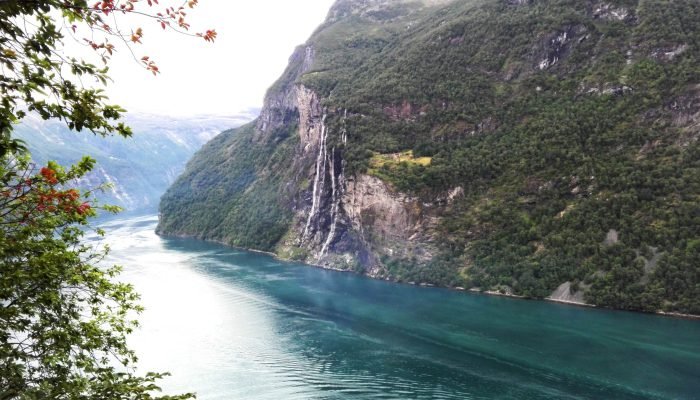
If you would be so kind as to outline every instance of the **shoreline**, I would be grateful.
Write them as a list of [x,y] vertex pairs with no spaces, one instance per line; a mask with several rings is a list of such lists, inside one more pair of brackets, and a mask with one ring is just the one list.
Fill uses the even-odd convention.
[[[569,305],[582,307],[597,308],[602,308],[598,306],[593,304],[592,304],[581,302],[568,300],[556,299],[549,297],[543,299],[543,300],[551,302],[564,304]],[[621,310],[624,311],[626,310]]]
[[165,234],[156,232],[157,236],[164,238],[193,239],[205,242],[218,244],[229,248],[266,255],[280,261],[295,263],[315,268],[331,271],[345,273],[349,273],[371,279],[396,283],[424,288],[431,288],[444,289],[453,291],[466,292],[483,295],[506,297],[521,300],[531,300],[548,302],[577,307],[592,308],[604,310],[618,311],[661,316],[661,317],[674,318],[693,320],[700,320],[700,315],[661,311],[650,312],[635,310],[629,310],[606,307],[602,307],[597,305],[586,303],[567,300],[554,299],[550,297],[542,298],[528,298],[524,296],[500,292],[492,290],[480,290],[476,288],[449,287],[425,283],[407,282],[402,282],[387,278],[382,278],[366,274],[361,274],[351,270],[346,270],[334,268],[327,266],[283,258],[277,254],[272,252],[231,245],[217,240],[203,239],[193,235],[181,235]]
[[[694,320],[700,320],[700,315],[661,311],[649,312],[634,310],[629,310],[598,306],[598,305],[574,301],[568,300],[555,299],[550,297],[542,298],[527,298],[523,296],[498,292],[496,291],[483,291],[470,289],[467,291],[474,293],[493,296],[509,297],[514,299],[540,301],[555,303],[576,307],[591,308],[614,311],[627,312],[642,314],[655,315],[665,317]],[[458,290],[460,289],[447,288],[445,289]]]

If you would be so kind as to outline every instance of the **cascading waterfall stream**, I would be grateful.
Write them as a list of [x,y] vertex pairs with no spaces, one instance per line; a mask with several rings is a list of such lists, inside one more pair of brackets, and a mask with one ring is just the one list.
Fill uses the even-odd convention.
[[[321,131],[319,143],[319,149],[315,165],[315,173],[312,195],[312,204],[301,239],[302,244],[311,238],[312,234],[318,230],[318,215],[321,211],[322,205],[322,198],[324,191],[327,164],[329,164],[328,171],[331,181],[331,206],[330,215],[331,223],[329,231],[323,243],[317,259],[319,261],[327,252],[336,235],[338,219],[339,219],[343,186],[343,182],[342,165],[340,172],[336,175],[336,148],[332,147],[330,154],[327,150],[328,127],[324,124],[327,116],[324,112],[321,121]],[[343,142],[346,143],[347,137],[345,126],[346,110],[343,119],[343,127],[341,133]]]
[[326,114],[324,112],[321,122],[321,133],[319,143],[319,151],[316,162],[316,171],[312,195],[312,205],[302,237],[302,243],[306,240],[314,217],[318,212],[320,208],[320,203],[325,177],[325,167],[327,155],[326,152],[326,139],[327,135],[325,122],[326,118]]
[[341,133],[343,144],[346,145],[347,143],[347,130],[346,123],[347,113],[347,109],[344,109],[344,113],[342,123],[342,129]]
[[[333,147],[331,152],[330,167],[330,171],[332,187],[332,196],[331,219],[331,226],[327,237],[318,256],[318,262],[322,258],[335,236],[340,204],[340,196],[338,196],[338,192],[335,174],[335,148]],[[342,178],[342,170],[341,174],[340,178]]]
[[[336,180],[335,165],[336,165],[335,156],[335,147],[333,147],[331,153],[331,170],[332,196],[331,219],[331,226],[329,232],[320,252],[317,260],[319,263],[324,254],[325,255],[330,245],[335,238],[336,234],[338,218],[339,218],[342,195],[344,187],[343,165],[341,159],[341,164],[339,173]],[[347,129],[346,125],[347,109],[344,109],[341,132],[341,138],[343,145],[347,145]]]

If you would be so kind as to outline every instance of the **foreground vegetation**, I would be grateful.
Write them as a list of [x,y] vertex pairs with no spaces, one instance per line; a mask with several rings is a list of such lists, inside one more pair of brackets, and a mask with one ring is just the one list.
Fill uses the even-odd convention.
[[[124,109],[109,103],[99,85],[109,81],[107,62],[118,47],[133,53],[122,31],[131,31],[131,43],[140,43],[143,33],[140,27],[129,29],[119,22],[128,14],[142,15],[157,23],[187,29],[184,7],[154,10],[158,3],[136,4],[135,0],[117,1],[107,0],[90,4],[83,0],[47,0],[25,1],[0,1],[0,400],[55,399],[173,400],[194,398],[193,394],[160,396],[158,384],[167,373],[136,373],[137,356],[127,347],[127,336],[138,325],[134,317],[141,309],[132,286],[117,281],[120,268],[100,265],[107,249],[94,246],[84,238],[97,208],[116,213],[117,207],[100,206],[93,195],[101,186],[86,189],[80,185],[94,166],[95,160],[87,157],[67,169],[51,160],[41,167],[31,161],[27,143],[17,138],[14,127],[31,113],[45,120],[57,120],[73,131],[88,130],[91,134],[131,136],[131,130],[121,120]],[[67,35],[94,51],[99,65],[65,52],[63,40]],[[144,69],[156,74],[159,68],[145,55],[141,60]],[[217,34],[213,30],[197,36],[211,42]],[[94,233],[99,237],[105,233],[97,229]],[[190,9],[198,2],[191,0]]]

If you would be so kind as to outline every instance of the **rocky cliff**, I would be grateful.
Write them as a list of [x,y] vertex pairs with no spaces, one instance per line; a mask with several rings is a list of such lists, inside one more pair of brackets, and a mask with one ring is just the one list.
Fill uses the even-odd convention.
[[[693,1],[619,0],[615,1],[511,0],[433,1],[339,0],[309,41],[296,49],[283,76],[270,88],[258,120],[207,143],[162,200],[159,233],[194,237],[273,252],[284,258],[401,281],[490,290],[532,297],[570,298],[620,308],[699,312],[700,246],[698,107],[700,5]],[[606,239],[610,231],[617,232],[614,244]]]

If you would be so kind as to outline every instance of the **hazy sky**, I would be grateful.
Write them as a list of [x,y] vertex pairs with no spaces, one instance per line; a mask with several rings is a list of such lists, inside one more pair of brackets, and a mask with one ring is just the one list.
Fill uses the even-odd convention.
[[[199,5],[187,15],[194,31],[203,31],[209,28],[215,28],[219,36],[214,44],[205,43],[201,38],[190,38],[171,32],[165,34],[153,21],[141,20],[136,23],[144,29],[143,45],[132,46],[136,56],[148,55],[157,62],[161,72],[156,78],[140,67],[122,46],[112,60],[110,74],[115,81],[108,86],[107,91],[112,101],[132,111],[171,115],[212,114],[230,114],[252,107],[260,107],[266,90],[282,73],[295,46],[304,43],[317,26],[323,22],[333,0],[200,0]],[[69,50],[75,45],[67,44]]]

